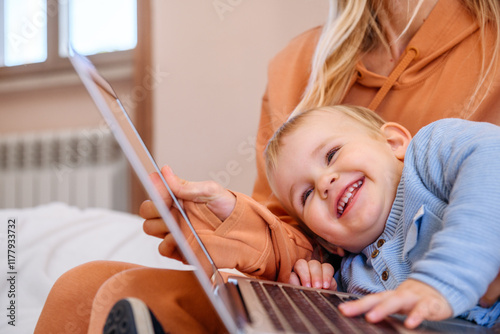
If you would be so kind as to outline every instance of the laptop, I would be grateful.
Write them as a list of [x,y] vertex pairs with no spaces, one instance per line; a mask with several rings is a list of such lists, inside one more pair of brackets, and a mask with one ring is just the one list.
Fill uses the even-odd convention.
[[[454,319],[438,322],[426,322],[415,330],[408,330],[403,325],[401,316],[392,316],[378,324],[371,324],[365,321],[363,317],[346,318],[337,309],[338,304],[360,297],[344,293],[294,286],[287,284],[236,276],[224,281],[215,263],[190,222],[181,205],[166,182],[152,156],[142,141],[131,120],[110,84],[100,75],[88,59],[70,48],[69,59],[111,130],[141,182],[170,231],[187,263],[194,267],[194,272],[200,284],[229,333],[472,333],[495,333],[495,330],[485,328],[460,319]],[[150,179],[151,173],[158,173],[173,200],[174,205],[178,208],[197,242],[195,246],[190,245]]]

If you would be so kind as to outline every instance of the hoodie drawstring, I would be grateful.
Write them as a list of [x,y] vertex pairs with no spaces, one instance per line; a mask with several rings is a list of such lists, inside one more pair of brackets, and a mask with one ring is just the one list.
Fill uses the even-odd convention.
[[390,90],[401,74],[402,74],[412,61],[418,57],[418,51],[415,47],[410,47],[397,65],[379,90],[374,98],[369,105],[368,109],[375,111]]

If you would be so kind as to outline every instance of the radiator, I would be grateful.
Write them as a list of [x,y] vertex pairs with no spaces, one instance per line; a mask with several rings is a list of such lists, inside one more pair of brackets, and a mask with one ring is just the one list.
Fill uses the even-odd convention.
[[94,128],[60,132],[17,134],[0,136],[0,208],[22,208],[35,206],[57,201],[82,208],[99,207],[123,211],[128,211],[129,205],[129,171],[128,164],[123,154],[108,128]]

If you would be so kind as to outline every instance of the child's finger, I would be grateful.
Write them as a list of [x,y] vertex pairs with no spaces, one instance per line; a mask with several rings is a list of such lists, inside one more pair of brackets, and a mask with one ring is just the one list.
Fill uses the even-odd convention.
[[311,287],[311,277],[309,269],[309,265],[305,259],[299,259],[295,264],[293,269],[300,281],[300,285],[307,287]]
[[[322,269],[323,267],[321,263],[316,260],[312,260],[308,263],[311,280],[312,287],[317,288],[323,288],[324,284],[323,273]],[[328,283],[330,280],[330,278],[328,278]]]
[[295,272],[292,272],[290,276],[289,281],[288,283],[297,286],[301,286],[301,283],[299,278]]
[[334,278],[333,276],[331,279],[330,285],[328,289],[334,291],[338,290],[337,289],[337,283],[335,279]]
[[379,293],[375,294],[369,295],[358,300],[354,301],[347,302],[339,305],[339,310],[346,316],[356,316],[365,313],[373,308],[378,304],[386,297],[386,293]]
[[409,328],[414,328],[418,326],[421,322],[425,320],[434,321],[438,321],[446,319],[452,316],[451,308],[446,300],[441,295],[435,296],[430,295],[420,300],[413,307],[409,313],[407,318],[405,321],[405,326]]
[[407,313],[407,311],[413,307],[415,301],[409,299],[403,298],[391,292],[388,296],[383,298],[374,306],[366,313],[365,317],[367,321],[375,323],[381,321],[388,316],[395,313]]
[[411,329],[415,328],[419,325],[425,320],[425,316],[423,311],[421,307],[417,304],[417,306],[413,309],[405,320],[404,323],[407,328]]
[[[334,269],[332,265],[328,263],[322,263],[321,266],[322,272],[323,284],[322,288],[325,289],[330,289],[331,283],[332,285],[332,280],[334,273]],[[336,290],[336,285],[335,288]]]

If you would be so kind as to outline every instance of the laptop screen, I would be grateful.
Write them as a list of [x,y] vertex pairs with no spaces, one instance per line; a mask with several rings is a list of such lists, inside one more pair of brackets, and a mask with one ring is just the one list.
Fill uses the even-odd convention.
[[[91,62],[85,57],[80,55],[70,48],[69,57],[75,69],[111,130],[144,187],[166,224],[168,229],[174,238],[180,251],[188,263],[195,267],[195,274],[229,331],[236,329],[236,325],[226,306],[228,304],[221,300],[227,294],[222,277],[216,266],[188,218],[181,205],[162,176],[159,168],[141,138],[124,108],[110,84],[99,74]],[[158,174],[177,208],[188,225],[197,243],[189,245],[178,224],[174,219],[158,191],[151,180],[151,174]],[[215,289],[219,290],[219,296],[214,293]]]

